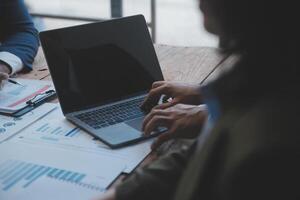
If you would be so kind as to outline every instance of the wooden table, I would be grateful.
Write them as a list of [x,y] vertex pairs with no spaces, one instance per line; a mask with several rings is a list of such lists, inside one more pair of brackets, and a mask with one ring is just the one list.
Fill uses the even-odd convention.
[[[201,47],[177,47],[165,45],[155,45],[156,52],[162,69],[165,80],[172,81],[179,81],[193,83],[199,83],[201,84],[209,80],[216,75],[221,68],[224,63],[232,62],[235,60],[230,57],[219,54],[217,48]],[[23,78],[45,80],[52,80],[45,60],[44,55],[40,48],[38,54],[33,65],[33,71],[27,74],[19,74],[18,77]],[[157,157],[155,152],[153,152],[142,162],[140,166],[144,165],[150,162]],[[113,185],[117,184],[125,177],[122,174]]]

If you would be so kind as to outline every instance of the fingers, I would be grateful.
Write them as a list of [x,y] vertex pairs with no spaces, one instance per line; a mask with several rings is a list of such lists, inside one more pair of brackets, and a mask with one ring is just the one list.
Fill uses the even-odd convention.
[[147,117],[144,122],[143,125],[143,130],[145,135],[148,135],[152,133],[157,128],[160,126],[166,127],[170,127],[169,126],[171,122],[170,118],[164,113],[160,113],[162,114],[153,114]]
[[170,101],[172,102],[163,103],[154,107],[153,109],[158,110],[162,110],[173,106],[177,104],[177,102],[175,101]]
[[153,89],[152,88],[148,95],[143,102],[141,106],[141,109],[148,112],[155,106],[156,106],[162,94],[164,94],[168,92],[166,87],[163,85],[157,87]]
[[146,126],[152,118],[156,115],[164,115],[164,111],[163,110],[159,110],[153,109],[145,118],[142,125],[142,130],[144,131]]
[[5,82],[4,80],[7,80],[9,77],[10,76],[6,73],[1,73],[0,71],[0,91],[2,89]]
[[159,87],[165,84],[165,81],[157,81],[152,84],[152,89]]
[[163,116],[157,116],[153,117],[145,127],[144,133],[145,135],[149,135],[159,127],[169,127],[171,122],[170,123],[170,118]]
[[6,73],[4,73],[0,72],[0,82],[3,80],[5,80],[9,78],[9,75]]

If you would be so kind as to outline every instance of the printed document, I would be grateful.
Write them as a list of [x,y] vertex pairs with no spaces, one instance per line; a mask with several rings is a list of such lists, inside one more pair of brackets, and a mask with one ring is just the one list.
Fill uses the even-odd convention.
[[118,176],[123,170],[125,166],[122,160],[108,156],[78,151],[54,148],[49,148],[42,145],[31,145],[19,143],[18,144],[8,141],[0,145],[0,199],[8,199],[19,200],[28,199],[32,200],[51,199],[90,199],[104,192],[107,188]]
[[150,147],[153,140],[151,139],[137,144],[122,148],[118,149],[111,149],[100,141],[95,139],[90,135],[84,131],[80,129],[68,121],[63,115],[60,109],[58,108],[49,113],[45,118],[38,121],[31,126],[26,129],[16,136],[13,140],[19,142],[30,144],[41,144],[46,146],[67,149],[79,150],[79,151],[95,153],[101,155],[105,155],[109,156],[113,158],[117,158],[121,159],[126,166],[125,173],[130,173],[138,164],[144,160],[147,155],[152,151]]
[[12,117],[8,116],[0,115],[0,143],[9,138],[13,136],[22,130],[26,127],[43,117],[48,113],[57,107],[57,104],[50,103],[46,103],[42,105],[20,117]]
[[0,112],[9,113],[14,113],[14,112],[19,110],[27,105],[26,102],[34,98],[36,99],[42,97],[46,91],[53,90],[54,90],[54,88],[51,81],[32,80],[30,79],[15,79],[13,80],[20,84],[16,84],[8,82],[7,82],[3,88],[0,92]]

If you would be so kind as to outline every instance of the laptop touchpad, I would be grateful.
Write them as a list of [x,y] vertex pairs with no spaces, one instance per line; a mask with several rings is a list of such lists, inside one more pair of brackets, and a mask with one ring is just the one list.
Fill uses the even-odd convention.
[[130,121],[125,122],[126,124],[135,129],[139,131],[143,130],[142,129],[142,126],[144,118],[145,117],[141,117]]
[[120,123],[109,127],[108,128],[100,129],[99,130],[97,134],[100,138],[113,145],[114,145],[134,140],[141,137],[141,132],[129,126],[124,123]]

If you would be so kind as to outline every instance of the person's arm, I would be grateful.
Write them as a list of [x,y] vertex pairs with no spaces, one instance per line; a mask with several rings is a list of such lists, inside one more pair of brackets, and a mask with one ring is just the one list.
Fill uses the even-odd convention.
[[[141,109],[147,112],[149,112],[143,123],[142,130],[146,136],[150,134],[159,126],[169,129],[164,133],[159,136],[152,145],[152,149],[159,147],[163,143],[173,138],[192,138],[197,136],[206,120],[207,113],[204,105],[199,106],[199,104],[203,103],[202,95],[200,90],[201,86],[198,84],[188,84],[176,82],[160,81],[153,83],[152,88],[142,104]],[[158,105],[157,104],[162,95],[165,95],[163,103]],[[188,105],[182,105],[184,104],[190,104]]]
[[32,65],[33,61],[38,49],[39,43],[38,36],[38,32],[35,28],[33,23],[27,10],[23,0],[2,0],[0,4],[0,34],[1,32],[0,38],[1,42],[0,49],[0,59],[9,69],[11,74],[24,69],[28,71],[32,69]]
[[186,166],[189,159],[195,150],[196,142],[187,149],[183,149],[179,152],[170,153],[170,154],[162,158],[161,158],[142,169],[140,169],[130,177],[122,184],[116,188],[116,200],[123,200],[128,199],[132,200],[136,199],[151,200],[155,199],[157,200],[161,199],[164,200],[171,199],[174,194],[179,180],[183,171]]
[[149,165],[141,169],[139,169],[135,172],[128,178],[116,188],[110,190],[98,200],[142,200],[140,199],[147,200],[164,200],[171,199],[175,192],[177,184],[180,178],[184,168],[185,168],[190,157],[193,153],[195,149],[196,143],[193,143],[189,148],[183,149],[179,152],[171,153],[155,161]]

